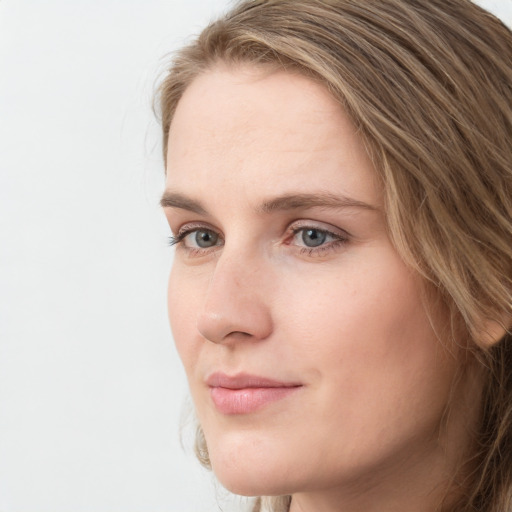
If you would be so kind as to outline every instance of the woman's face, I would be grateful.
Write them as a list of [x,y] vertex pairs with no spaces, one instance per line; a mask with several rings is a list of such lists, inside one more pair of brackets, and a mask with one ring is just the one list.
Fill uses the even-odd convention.
[[439,445],[440,427],[457,364],[439,343],[421,297],[421,281],[403,262],[389,240],[383,208],[382,189],[359,136],[344,112],[321,85],[295,74],[244,67],[232,69],[218,67],[199,76],[186,91],[177,108],[170,132],[166,191],[162,202],[173,232],[178,241],[169,284],[169,314],[176,344],[187,374],[199,421],[204,431],[214,471],[222,483],[236,493],[251,495],[287,494],[375,482],[401,474],[402,482],[419,472],[428,479],[442,457]]

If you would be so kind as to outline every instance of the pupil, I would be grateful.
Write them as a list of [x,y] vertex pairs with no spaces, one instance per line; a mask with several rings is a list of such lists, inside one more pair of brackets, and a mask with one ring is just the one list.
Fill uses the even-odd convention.
[[205,248],[211,247],[215,245],[217,241],[218,237],[217,235],[210,231],[197,231],[195,237],[198,247]]
[[315,229],[304,230],[302,237],[304,244],[309,247],[316,247],[321,245],[325,242],[327,235],[326,233]]

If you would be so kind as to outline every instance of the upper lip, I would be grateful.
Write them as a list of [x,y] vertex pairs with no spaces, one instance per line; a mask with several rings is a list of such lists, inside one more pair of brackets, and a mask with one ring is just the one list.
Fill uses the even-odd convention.
[[265,377],[244,373],[240,373],[231,376],[220,372],[216,372],[207,377],[206,384],[210,387],[220,387],[230,389],[263,388],[273,388],[296,387],[301,386],[301,383],[293,382],[280,381]]

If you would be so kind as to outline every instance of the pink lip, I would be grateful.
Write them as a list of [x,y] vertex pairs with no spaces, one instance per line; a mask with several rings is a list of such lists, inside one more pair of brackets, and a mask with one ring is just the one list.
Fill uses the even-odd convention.
[[246,414],[256,411],[268,404],[286,397],[299,389],[302,384],[283,382],[257,376],[246,374],[238,374],[234,376],[229,376],[222,373],[214,373],[207,378],[206,382],[210,389],[210,393],[213,401],[217,409],[222,413],[227,415]]

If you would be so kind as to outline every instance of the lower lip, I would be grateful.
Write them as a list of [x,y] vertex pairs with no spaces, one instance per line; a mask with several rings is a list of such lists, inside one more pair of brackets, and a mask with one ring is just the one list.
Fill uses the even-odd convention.
[[219,387],[214,387],[210,388],[211,396],[214,403],[219,412],[227,415],[246,414],[256,411],[273,402],[283,399],[298,390],[301,386],[294,386],[292,387],[272,387],[252,388],[234,389]]

